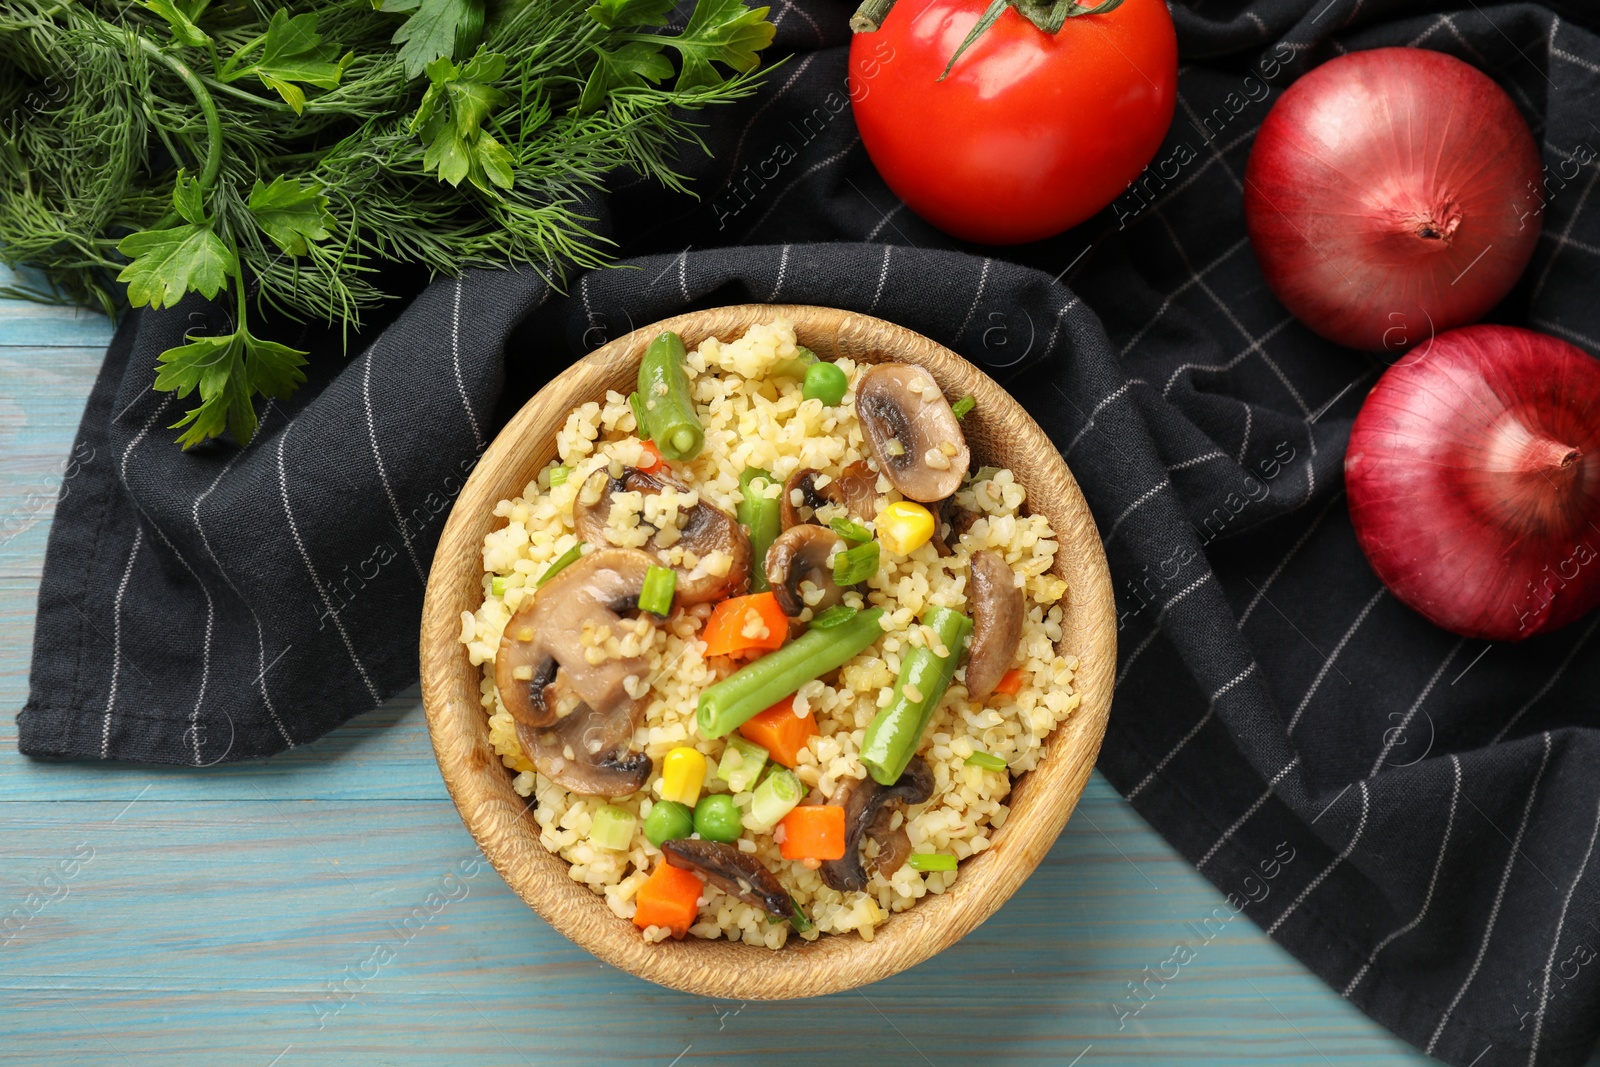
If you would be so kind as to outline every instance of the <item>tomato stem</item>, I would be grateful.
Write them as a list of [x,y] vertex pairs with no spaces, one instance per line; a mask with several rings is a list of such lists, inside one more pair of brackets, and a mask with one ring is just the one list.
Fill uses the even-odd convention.
[[848,24],[852,31],[858,33],[870,33],[878,30],[894,5],[895,0],[863,0]]
[[962,54],[1001,17],[1007,7],[1013,7],[1043,32],[1052,35],[1060,31],[1068,18],[1101,14],[1115,10],[1124,0],[1106,0],[1094,6],[1089,6],[1074,0],[993,0],[955,52],[938,80],[943,81]]

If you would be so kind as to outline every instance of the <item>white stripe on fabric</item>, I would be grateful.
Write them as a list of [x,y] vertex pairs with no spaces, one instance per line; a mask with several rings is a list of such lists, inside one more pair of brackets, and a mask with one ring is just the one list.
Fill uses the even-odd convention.
[[1231,824],[1196,864],[1196,871],[1202,869],[1217,852],[1267,800],[1281,782],[1300,762],[1301,757],[1297,755],[1276,774],[1269,782],[1267,788],[1246,810],[1235,822]]
[[1415,715],[1425,701],[1439,680],[1446,667],[1456,656],[1464,645],[1466,638],[1460,638],[1455,644],[1433,674],[1405,714],[1398,726],[1384,731],[1384,744],[1367,777],[1372,777],[1376,775],[1399,738],[1404,736]]
[[1126,508],[1113,523],[1110,530],[1103,539],[1103,545],[1108,545],[1128,518],[1164,488],[1170,488],[1171,482],[1164,480],[1144,493]]
[[1597,802],[1596,818],[1587,847],[1576,873],[1565,895],[1559,914],[1544,973],[1540,1004],[1535,1020],[1528,1061],[1529,1067],[1535,1067],[1537,1055],[1542,1033],[1542,1027],[1551,995],[1550,986],[1554,962],[1559,946],[1562,933],[1573,895],[1586,870],[1594,849],[1597,837],[1600,833],[1600,802]]
[[1152,317],[1130,339],[1120,350],[1119,355],[1127,356],[1133,348],[1163,316],[1178,296],[1198,282],[1201,276],[1218,267],[1240,249],[1248,245],[1248,236],[1231,245],[1199,272],[1192,273],[1189,279],[1165,297]]
[[465,387],[460,362],[460,322],[461,300],[463,280],[458,276],[455,280],[453,303],[452,328],[452,357],[455,380],[462,403],[473,432],[477,450],[482,451],[484,439],[476,416],[472,409]]
[[[297,746],[276,711],[267,690],[265,680],[264,627],[255,609],[233,582],[213,550],[200,518],[201,505],[217,487],[236,461],[245,453],[238,449],[229,459],[212,483],[195,501],[191,511],[191,517],[202,542],[202,546],[227,585],[248,609],[255,623],[258,634],[258,663],[262,668],[258,680],[264,705],[271,721],[290,749]],[[269,400],[261,415],[262,427],[275,409],[275,401]]]
[[1453,754],[1449,757],[1453,770],[1453,785],[1446,826],[1438,849],[1438,853],[1422,905],[1414,918],[1384,937],[1373,949],[1365,962],[1340,994],[1347,999],[1370,969],[1379,953],[1394,941],[1415,929],[1422,923],[1430,908],[1451,838],[1462,785],[1462,772],[1459,758]]
[[839,161],[852,152],[861,143],[858,133],[845,148],[808,168],[777,193],[769,207],[746,232],[745,237],[747,241],[771,215],[787,194],[805,180]]
[[1521,706],[1491,740],[1490,745],[1499,743],[1516,723],[1535,705],[1547,695],[1574,660],[1578,652],[1593,635],[1600,624],[1600,616],[1597,616],[1581,634],[1558,667],[1531,699]]
[[873,299],[867,310],[868,313],[874,312],[880,301],[885,288],[885,284],[889,273],[890,261],[893,249],[893,245],[885,245],[883,262]]
[[1359,782],[1357,786],[1361,802],[1361,810],[1356,827],[1348,843],[1332,862],[1317,875],[1265,931],[1268,936],[1273,936],[1282,924],[1293,914],[1315,889],[1319,887],[1334,870],[1351,855],[1362,835],[1369,815],[1369,795],[1365,782]]
[[1448,1022],[1476,976],[1486,955],[1516,860],[1520,852],[1521,842],[1532,812],[1537,792],[1551,752],[1551,735],[1547,730],[1543,735],[1543,750],[1540,764],[1529,793],[1497,890],[1482,940],[1467,976],[1442,1015],[1424,1051],[1431,1056]]
[[1237,462],[1242,465],[1245,461],[1251,432],[1253,424],[1253,407],[1247,402],[1241,400],[1240,404],[1244,407],[1246,416]]
[[1209,700],[1207,710],[1200,720],[1161,758],[1153,768],[1126,796],[1130,802],[1153,781],[1165,767],[1199,732],[1214,714],[1216,705],[1221,697],[1252,674],[1257,669],[1257,664],[1253,662],[1250,666],[1219,689]]
[[370,377],[377,347],[376,342],[364,355],[363,380],[363,403],[369,441],[382,487],[391,506],[403,544],[419,578],[425,582],[426,577],[412,542],[400,504],[388,478],[377,440],[370,391]]
[[1256,344],[1263,343],[1273,338],[1276,334],[1296,320],[1292,316],[1284,319],[1265,332],[1258,342],[1247,347],[1225,362],[1220,364],[1183,363],[1174,369],[1163,389],[1162,395],[1164,399],[1169,398],[1172,387],[1185,370],[1203,371],[1213,373],[1222,373],[1232,369],[1251,355],[1255,350]]
[[1045,353],[1048,354],[1054,350],[1055,343],[1066,314],[1080,303],[1079,298],[1074,297],[1055,313],[1053,327],[1045,348]]
[[1361,610],[1320,667],[1313,681],[1297,707],[1287,727],[1287,732],[1292,733],[1337,658],[1376,605],[1387,594],[1387,589],[1381,585]]
[[[1238,189],[1242,192],[1243,186],[1239,179],[1228,166],[1214,140],[1205,137],[1205,142],[1211,150],[1215,161]],[[1179,103],[1187,115],[1192,126],[1198,131],[1204,130],[1203,122],[1180,92],[1177,97]]]
[[347,650],[348,654],[360,677],[375,702],[381,702],[381,697],[358,656],[352,642],[329,597],[317,575],[312,561],[301,538],[290,504],[285,465],[285,444],[294,425],[291,421],[279,435],[277,463],[281,497],[289,529],[307,572]]
[[879,220],[867,234],[865,240],[870,241],[875,240],[884,227],[890,224],[893,217],[904,209],[905,205],[902,201],[897,203],[894,207],[883,213]]
[[1267,591],[1281,574],[1300,549],[1308,542],[1312,535],[1332,511],[1335,503],[1341,498],[1342,494],[1333,497],[1302,534],[1258,589],[1237,622],[1240,629],[1265,597]]
[[1143,378],[1132,378],[1097,403],[1090,412],[1085,423],[1062,452],[1063,458],[1067,457],[1088,432],[1095,427],[1097,417],[1112,403],[1126,394],[1136,384],[1148,384]]
[[974,297],[967,313],[956,333],[954,339],[954,343],[959,344],[974,316],[985,291],[993,261],[985,256]]
[[775,303],[785,279],[789,257],[790,245],[786,244],[782,246],[775,284],[768,298],[767,303]]
[[1171,598],[1160,610],[1153,621],[1153,629],[1135,650],[1130,654],[1114,684],[1114,690],[1120,686],[1127,676],[1135,662],[1161,632],[1161,622],[1170,609],[1209,580],[1215,577],[1214,572],[1209,571],[1192,584]]
[[742,155],[743,146],[755,124],[766,111],[781,99],[803,74],[815,58],[816,53],[807,53],[801,62],[796,65],[790,76],[781,87],[754,112],[748,121],[737,142],[729,163],[729,182],[736,175],[738,163]]
[[109,759],[109,744],[111,723],[117,699],[122,655],[122,606],[136,559],[139,554],[143,539],[143,525],[136,528],[136,534],[113,604],[113,656],[108,699],[104,715],[101,746],[101,759]]
[[1214,451],[1167,467],[1169,473],[1187,469],[1213,460],[1231,458],[1221,451]]

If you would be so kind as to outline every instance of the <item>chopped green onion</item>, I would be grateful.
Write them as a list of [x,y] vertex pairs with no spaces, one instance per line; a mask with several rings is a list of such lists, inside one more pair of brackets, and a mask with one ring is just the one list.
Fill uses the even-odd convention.
[[701,692],[697,707],[697,727],[701,737],[716,738],[727,735],[750,718],[800,689],[806,682],[816,679],[843,665],[883,636],[881,622],[883,608],[864,609],[846,623],[823,630],[812,629],[780,648],[753,661]]
[[639,609],[663,617],[667,616],[671,610],[677,574],[675,569],[651,564],[648,568],[642,585],[638,600]]
[[811,931],[815,925],[808,919],[800,905],[790,895],[793,906],[793,912],[789,921],[797,932],[804,933]]
[[581,558],[584,542],[580,541],[554,561],[538,580],[535,587],[540,587],[562,570]]
[[504,597],[506,590],[505,577],[497,576],[491,579],[491,595],[498,597]]
[[643,398],[639,392],[635,391],[628,397],[630,407],[635,417],[637,433],[643,438],[649,438],[648,424],[646,418],[646,410]]
[[857,584],[869,578],[877,572],[879,565],[880,550],[876,541],[869,541],[863,544],[850,548],[836,555],[833,562],[833,574],[835,583],[839,586],[844,587]]
[[727,746],[716,772],[717,776],[728,783],[730,789],[735,793],[745,792],[757,781],[768,760],[769,754],[768,749],[736,734],[728,739]]
[[588,840],[601,847],[618,851],[627,851],[631,844],[637,820],[632,813],[614,805],[606,804],[595,812]]
[[792,771],[775,767],[754,791],[750,811],[750,816],[758,832],[767,833],[794,808],[798,805],[803,796],[804,790],[801,782]]
[[810,624],[812,629],[826,630],[843,624],[849,621],[857,614],[857,609],[844,604],[835,604],[813,618]]
[[976,403],[975,398],[970,395],[965,395],[952,405],[952,411],[958,420],[962,419],[976,407]]
[[953,871],[957,870],[958,862],[955,856],[947,854],[927,853],[913,853],[907,859],[907,865],[918,872]]
[[571,473],[571,468],[564,465],[557,465],[550,470],[549,483],[552,488],[558,487],[566,483]]
[[872,540],[873,536],[872,532],[862,525],[843,517],[836,517],[829,523],[829,527],[836,533],[853,544],[860,544]]
[[965,761],[966,765],[979,767],[985,770],[998,772],[1007,770],[1008,766],[1005,760],[988,752],[974,751]]
[[768,549],[781,532],[780,500],[769,498],[752,487],[756,480],[773,481],[772,475],[763,469],[748,468],[740,476],[741,501],[736,510],[737,521],[744,526],[751,542],[752,561],[751,574],[751,591],[759,593],[771,589],[767,578],[765,562]]

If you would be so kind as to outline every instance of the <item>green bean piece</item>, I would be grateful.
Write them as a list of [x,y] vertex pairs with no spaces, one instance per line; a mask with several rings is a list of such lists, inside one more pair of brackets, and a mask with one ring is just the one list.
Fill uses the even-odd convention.
[[963,420],[976,406],[976,399],[970,395],[965,395],[952,405],[952,412],[958,420]]
[[810,627],[814,629],[827,629],[841,625],[854,617],[859,610],[846,604],[836,604],[826,609],[811,620]]
[[668,330],[651,342],[641,362],[638,377],[638,403],[635,407],[636,417],[642,416],[641,434],[653,440],[665,459],[675,461],[693,460],[703,448],[704,433],[690,394],[688,381],[683,368],[687,355],[683,341],[677,333]]
[[913,870],[921,872],[942,871],[955,871],[958,867],[958,861],[954,855],[933,853],[919,853],[910,855],[907,859],[907,865]]
[[720,738],[808,683],[837,668],[874,643],[883,633],[880,621],[884,609],[874,608],[859,612],[846,623],[823,630],[813,629],[781,648],[750,663],[700,693],[696,721],[701,735],[708,738]]
[[810,367],[817,364],[819,360],[815,353],[803,346],[796,345],[796,355],[787,359],[780,360],[772,366],[769,373],[776,376],[783,376],[804,379]]
[[859,758],[874,780],[883,785],[893,785],[900,777],[919,745],[926,728],[952,679],[961,655],[963,641],[972,629],[971,620],[955,610],[934,606],[925,611],[920,621],[932,629],[948,655],[942,656],[925,644],[908,649],[902,655],[900,671],[890,704],[878,712],[865,731]]
[[641,610],[663,617],[670,615],[675,589],[677,570],[652,564],[648,567],[638,599],[638,605]]
[[757,593],[769,590],[770,584],[766,574],[765,562],[768,549],[781,532],[781,500],[768,498],[752,489],[751,483],[758,478],[773,483],[773,477],[768,471],[748,467],[740,476],[741,501],[736,510],[737,521],[744,527],[751,543],[752,557],[751,592]]

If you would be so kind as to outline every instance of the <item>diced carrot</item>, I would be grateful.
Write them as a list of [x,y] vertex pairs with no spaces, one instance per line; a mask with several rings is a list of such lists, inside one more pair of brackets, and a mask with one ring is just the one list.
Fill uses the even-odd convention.
[[814,715],[808,711],[804,716],[797,716],[793,709],[793,695],[754,716],[739,726],[739,733],[749,740],[766,748],[774,761],[792,769],[797,766],[800,754],[805,748],[810,738],[819,734]]
[[634,923],[642,929],[651,926],[669,927],[675,937],[683,938],[698,914],[698,900],[703,891],[703,883],[692,872],[674,867],[663,860],[636,893]]
[[646,473],[654,472],[663,465],[664,459],[656,444],[650,438],[643,438],[642,443],[642,450],[640,460],[636,469]]
[[1018,693],[1023,685],[1024,673],[1020,668],[1013,668],[1005,673],[992,692],[1010,695],[1014,695]]
[[781,647],[787,639],[789,631],[788,620],[773,593],[769,591],[725,600],[715,607],[702,632],[702,639],[707,643],[706,656],[723,656],[750,650],[770,651]]
[[781,855],[786,859],[809,860],[837,860],[845,855],[845,810],[840,805],[802,805],[793,809],[779,823],[783,830],[780,846]]

